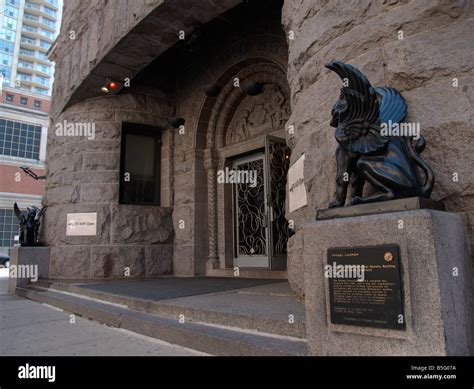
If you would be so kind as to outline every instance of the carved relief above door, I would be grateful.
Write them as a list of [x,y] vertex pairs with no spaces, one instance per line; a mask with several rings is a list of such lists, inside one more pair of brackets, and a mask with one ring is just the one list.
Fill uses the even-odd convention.
[[[209,246],[208,269],[243,267],[257,267],[275,270],[282,270],[286,268],[286,239],[283,233],[280,239],[281,229],[285,229],[284,220],[280,216],[284,216],[284,196],[285,186],[268,198],[264,195],[264,201],[257,204],[262,205],[263,219],[255,217],[250,220],[239,218],[240,214],[235,212],[235,189],[230,185],[221,185],[217,183],[216,175],[219,170],[230,168],[237,159],[247,157],[258,152],[263,152],[263,156],[267,155],[266,135],[285,137],[285,127],[291,115],[289,92],[284,65],[267,62],[263,62],[244,67],[236,73],[229,73],[225,85],[218,96],[209,101],[207,121],[202,123],[207,125],[206,147],[204,151],[208,193],[208,240]],[[247,81],[263,83],[264,89],[261,94],[249,96],[241,89],[235,87],[234,82],[236,78],[243,82]],[[261,236],[264,231],[265,240],[260,242],[266,250],[261,253],[261,246],[255,247],[255,242],[250,242],[256,235]],[[253,222],[258,219],[265,222],[264,230],[252,231]],[[243,189],[239,209],[249,205],[245,197],[250,192]],[[267,174],[265,188],[277,182],[274,175]],[[263,161],[266,170],[273,171],[276,165],[269,166],[265,157]]]
[[229,124],[226,134],[225,141],[226,145],[235,144],[262,134],[283,128],[290,115],[290,109],[289,102],[278,85],[266,85],[263,93],[257,96],[248,96],[243,99],[236,110]]

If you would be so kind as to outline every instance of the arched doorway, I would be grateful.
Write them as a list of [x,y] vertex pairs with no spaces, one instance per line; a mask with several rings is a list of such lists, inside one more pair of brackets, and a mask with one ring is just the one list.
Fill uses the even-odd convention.
[[[199,211],[196,215],[199,226],[207,225],[208,254],[206,274],[213,275],[215,270],[242,268],[273,270],[286,270],[286,245],[288,237],[288,226],[285,218],[286,176],[289,165],[289,149],[286,143],[285,125],[290,115],[289,90],[284,65],[268,58],[250,58],[231,67],[216,81],[216,85],[224,85],[218,97],[207,99],[202,108],[199,123],[201,134],[205,131],[205,138],[197,134],[196,149],[202,147],[205,176],[207,183],[207,222],[199,222]],[[242,84],[257,83],[263,86],[261,93],[253,96],[243,92]]]

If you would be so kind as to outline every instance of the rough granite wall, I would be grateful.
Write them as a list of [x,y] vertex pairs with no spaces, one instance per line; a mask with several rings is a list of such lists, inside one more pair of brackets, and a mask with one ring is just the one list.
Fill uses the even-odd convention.
[[56,62],[55,82],[53,88],[53,99],[52,116],[55,117],[69,104],[100,95],[100,87],[104,85],[107,77],[117,80],[131,79],[152,61],[178,42],[180,30],[190,34],[198,24],[203,24],[238,4],[241,0],[198,1],[180,0],[67,0],[64,5],[62,24],[59,37],[50,51],[50,59]]
[[[178,41],[180,31],[189,32],[238,4],[241,0],[226,0],[199,2],[184,0],[73,0],[65,2],[60,36],[48,54],[56,64],[55,82],[53,87],[52,128],[64,120],[75,123],[95,123],[98,139],[92,141],[78,138],[54,137],[54,131],[50,131],[48,144],[46,193],[44,203],[50,207],[43,223],[44,241],[51,246],[51,277],[111,277],[123,275],[123,267],[132,266],[132,276],[166,274],[173,270],[173,236],[172,208],[133,206],[118,206],[118,180],[121,121],[127,121],[158,126],[162,129],[162,205],[169,207],[173,205],[173,173],[172,136],[166,119],[173,114],[172,104],[157,91],[139,91],[132,85],[133,94],[101,97],[100,88],[110,79],[117,80],[132,79],[144,68]],[[65,237],[65,221],[67,212],[98,212],[99,231],[97,237]],[[193,269],[181,269],[178,265],[177,274],[193,274]],[[186,259],[192,253],[180,251],[180,255]]]
[[[76,104],[67,109],[53,122],[48,135],[47,179],[44,203],[48,208],[43,221],[43,241],[50,246],[50,278],[124,277],[125,268],[130,268],[130,277],[153,276],[172,273],[173,257],[173,238],[172,209],[169,205],[170,201],[169,168],[169,131],[162,130],[162,203],[163,207],[123,205],[118,204],[119,188],[121,122],[141,123],[166,128],[166,121],[172,106],[164,97],[138,92],[132,94],[100,97]],[[97,236],[66,236],[66,213],[97,212]],[[95,125],[95,136],[92,140],[82,136],[63,136],[56,134],[57,124],[72,123],[89,123]]]
[[53,94],[56,98],[53,102],[53,116],[60,112],[71,96],[101,60],[130,30],[159,5],[163,3],[163,0],[122,0],[118,1],[104,0],[72,0],[64,2],[63,15],[60,34],[52,49],[52,58],[56,63],[55,81],[53,87]]
[[[435,171],[436,183],[432,198],[443,201],[448,211],[465,212],[468,218],[471,245],[474,249],[474,180],[473,129],[474,120],[472,107],[474,99],[474,4],[467,0],[359,1],[335,0],[286,0],[283,9],[283,24],[288,34],[294,32],[294,39],[288,39],[289,49],[288,77],[292,95],[292,115],[288,124],[295,124],[297,143],[291,158],[292,162],[305,152],[305,182],[308,198],[308,206],[291,214],[298,230],[307,220],[314,220],[317,208],[326,208],[334,196],[336,171],[334,153],[337,145],[334,136],[334,129],[329,126],[331,108],[338,96],[341,82],[335,74],[324,68],[324,64],[334,60],[341,60],[359,67],[374,85],[386,85],[397,88],[407,100],[409,109],[408,122],[419,122],[428,145],[423,155]],[[292,238],[289,275],[293,288],[302,293],[302,278],[293,269],[302,269],[302,259],[299,254],[301,240],[298,233]],[[458,87],[453,86],[453,78],[458,79]],[[454,173],[458,173],[458,181],[453,180]],[[399,39],[399,31],[403,31],[403,39]]]

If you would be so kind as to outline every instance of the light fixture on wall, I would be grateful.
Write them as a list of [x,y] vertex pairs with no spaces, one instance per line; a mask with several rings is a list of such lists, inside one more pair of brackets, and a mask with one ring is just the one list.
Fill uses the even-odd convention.
[[218,85],[214,84],[209,84],[205,86],[203,90],[204,94],[209,97],[217,97],[220,92],[220,88]]
[[169,124],[174,128],[178,129],[179,128],[185,124],[185,119],[180,117],[172,117],[168,119]]
[[117,94],[122,88],[123,86],[123,84],[113,80],[107,79],[107,83],[103,86],[101,87],[101,91],[106,94],[111,93]]
[[245,93],[250,96],[255,96],[260,94],[264,91],[264,87],[262,83],[252,80],[247,80],[241,83],[241,90]]

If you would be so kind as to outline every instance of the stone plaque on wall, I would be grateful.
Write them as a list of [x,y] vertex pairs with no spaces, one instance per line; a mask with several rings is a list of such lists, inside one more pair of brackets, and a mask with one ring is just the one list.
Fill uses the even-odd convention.
[[97,232],[97,213],[67,213],[67,225],[66,236],[95,236]]
[[364,326],[402,330],[405,329],[405,318],[403,306],[402,287],[399,252],[399,247],[394,245],[352,248],[328,248],[327,266],[325,268],[325,275],[329,281],[329,298],[331,323],[338,324]]
[[307,205],[307,200],[305,187],[304,182],[304,166],[305,154],[302,154],[298,160],[289,168],[288,174],[289,196],[289,212],[292,212],[306,205]]

